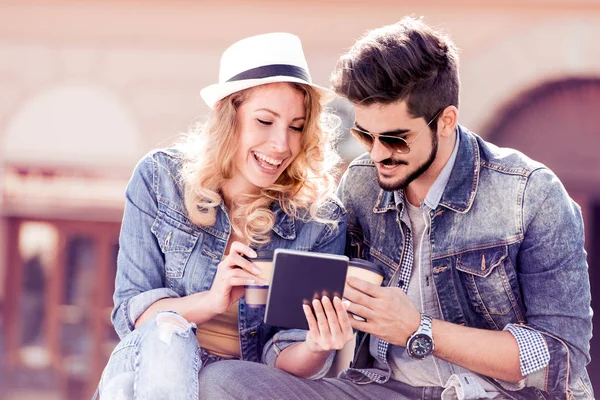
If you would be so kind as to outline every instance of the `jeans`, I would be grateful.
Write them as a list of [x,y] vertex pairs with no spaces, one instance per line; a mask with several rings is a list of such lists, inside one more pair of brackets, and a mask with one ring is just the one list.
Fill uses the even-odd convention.
[[221,359],[201,349],[195,335],[195,324],[190,323],[178,314],[171,312],[161,312],[154,318],[128,334],[115,348],[103,373],[100,384],[100,399],[128,400],[133,399],[173,399],[198,400],[198,375],[201,367]]
[[174,312],[161,312],[154,318],[128,334],[115,348],[103,373],[100,384],[100,399],[122,400],[141,399],[147,400],[156,399],[190,400],[203,399],[322,399],[374,399],[393,399],[440,398],[442,388],[415,388],[396,381],[390,381],[383,385],[376,384],[358,385],[347,380],[332,378],[316,380],[303,379],[266,365],[253,362],[234,360],[224,360],[201,349],[195,335],[195,325]]
[[237,360],[226,360],[206,366],[199,375],[200,399],[218,400],[233,399],[258,399],[265,400],[274,399],[297,400],[340,400],[345,399],[368,400],[392,400],[439,399],[443,388],[429,387],[412,387],[397,381],[390,380],[384,385],[374,383],[363,385],[355,384],[348,380],[335,378],[328,378],[316,380],[303,379],[267,365]]

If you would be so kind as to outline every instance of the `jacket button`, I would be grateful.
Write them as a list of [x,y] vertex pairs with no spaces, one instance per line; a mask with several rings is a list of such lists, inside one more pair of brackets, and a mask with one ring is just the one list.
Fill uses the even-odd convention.
[[257,336],[257,332],[255,331],[253,331],[249,333],[250,338],[251,337],[255,337]]

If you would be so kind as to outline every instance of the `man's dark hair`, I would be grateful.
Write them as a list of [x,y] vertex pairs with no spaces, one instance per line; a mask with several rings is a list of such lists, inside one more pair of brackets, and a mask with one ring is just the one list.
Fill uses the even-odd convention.
[[[357,105],[388,104],[400,101],[406,101],[409,113],[415,117],[422,117],[428,121],[434,117],[438,111],[450,105],[458,106],[459,97],[458,54],[455,46],[449,37],[433,29],[420,20],[410,17],[405,17],[397,23],[369,31],[344,55],[339,59],[331,78],[333,87],[336,93]],[[433,121],[430,128],[435,132],[437,124]]]

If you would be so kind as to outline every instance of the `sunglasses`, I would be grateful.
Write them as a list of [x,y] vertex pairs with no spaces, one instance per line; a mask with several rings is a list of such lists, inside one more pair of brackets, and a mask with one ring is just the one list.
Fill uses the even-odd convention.
[[373,148],[376,137],[385,148],[393,152],[405,154],[410,153],[410,146],[415,142],[422,132],[426,130],[432,122],[436,119],[443,109],[440,109],[435,115],[419,133],[414,138],[411,142],[407,142],[404,138],[396,136],[374,134],[363,130],[355,126],[351,127],[350,131],[355,138],[370,152]]

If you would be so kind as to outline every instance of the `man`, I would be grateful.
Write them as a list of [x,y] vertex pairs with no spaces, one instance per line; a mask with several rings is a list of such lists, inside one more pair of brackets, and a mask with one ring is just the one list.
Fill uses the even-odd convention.
[[[583,399],[594,398],[585,367],[588,362],[591,331],[590,291],[580,209],[569,197],[558,178],[546,167],[511,149],[499,149],[458,124],[459,77],[457,52],[451,40],[414,18],[404,18],[399,23],[374,30],[361,39],[340,59],[332,77],[334,90],[355,105],[356,122],[351,132],[370,152],[352,161],[340,184],[339,194],[347,209],[348,235],[348,255],[370,260],[387,268],[383,288],[350,278],[344,295],[351,302],[348,311],[366,318],[365,322],[353,320],[353,327],[362,332],[353,366],[334,379],[302,380],[259,365],[255,370],[223,364],[216,372],[202,380],[220,395],[244,398],[338,399],[343,398],[422,398],[465,399],[498,398],[528,399],[539,398]],[[246,391],[232,383],[231,375],[239,382],[248,382]]]

